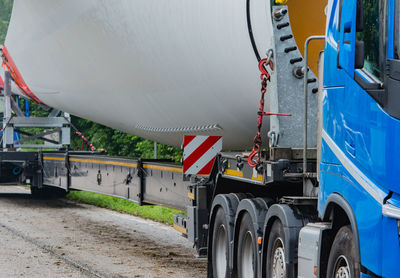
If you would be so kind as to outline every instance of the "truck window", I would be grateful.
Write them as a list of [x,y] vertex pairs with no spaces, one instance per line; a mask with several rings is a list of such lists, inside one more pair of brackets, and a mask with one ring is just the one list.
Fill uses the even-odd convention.
[[364,71],[366,71],[381,81],[383,80],[383,55],[380,34],[382,35],[382,31],[384,30],[382,22],[384,4],[380,1],[374,0],[363,0],[363,6],[364,26],[363,31],[357,33],[357,40],[361,40],[364,41],[365,48]]
[[395,15],[394,38],[394,58],[396,59],[400,59],[400,1],[398,0],[396,0],[395,3]]

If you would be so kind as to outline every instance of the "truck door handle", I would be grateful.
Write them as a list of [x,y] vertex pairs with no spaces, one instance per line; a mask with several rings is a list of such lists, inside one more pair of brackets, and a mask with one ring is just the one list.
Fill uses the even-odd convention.
[[345,148],[346,150],[350,155],[354,157],[356,156],[356,152],[355,148],[354,143],[350,143],[347,141],[345,141]]

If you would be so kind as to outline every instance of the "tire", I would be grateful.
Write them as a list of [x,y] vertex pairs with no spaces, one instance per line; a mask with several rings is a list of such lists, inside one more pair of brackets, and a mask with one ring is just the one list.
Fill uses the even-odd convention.
[[343,226],[338,232],[335,237],[329,256],[327,270],[327,277],[343,277],[360,278],[360,267],[358,262],[356,262],[356,251],[353,234],[350,226]]
[[221,208],[219,208],[216,214],[213,228],[212,249],[212,262],[213,278],[226,278],[230,276],[229,265],[229,228],[224,210]]
[[51,193],[51,197],[56,199],[59,198],[64,198],[67,194],[68,192],[62,188],[59,188],[53,187],[51,191],[52,191]]
[[257,237],[252,220],[249,214],[245,213],[243,216],[240,226],[238,238],[237,237],[238,242],[237,257],[236,262],[238,273],[238,278],[257,278],[257,265],[258,254],[257,241]]
[[284,277],[289,278],[296,277],[294,264],[287,264],[285,261],[285,235],[284,231],[283,226],[280,220],[276,220],[273,224],[269,235],[267,249],[266,263],[264,264],[266,267],[265,273],[267,278]]
[[40,188],[31,186],[30,189],[32,197],[36,199],[43,199],[47,197],[47,196],[46,192],[47,193],[44,189],[45,188]]
[[40,188],[31,186],[31,194],[33,198],[40,199],[52,199],[63,198],[68,193],[64,189],[55,187],[43,186]]

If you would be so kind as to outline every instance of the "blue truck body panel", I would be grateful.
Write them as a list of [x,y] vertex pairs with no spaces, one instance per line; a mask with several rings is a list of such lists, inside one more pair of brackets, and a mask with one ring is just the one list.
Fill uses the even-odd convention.
[[[362,266],[377,275],[385,277],[398,277],[400,270],[400,247],[397,220],[382,215],[382,206],[386,201],[400,208],[400,162],[400,121],[389,115],[354,79],[354,75],[358,74],[367,81],[369,79],[353,68],[355,64],[341,59],[343,50],[346,54],[347,59],[354,61],[355,53],[354,43],[356,37],[349,37],[353,33],[343,34],[343,27],[339,29],[339,0],[331,0],[327,23],[324,69],[323,124],[321,153],[320,184],[318,210],[321,217],[325,211],[327,200],[331,194],[340,194],[350,205],[354,213],[358,230],[361,261]],[[395,5],[394,0],[388,0],[388,15],[387,58],[393,58],[394,11]],[[356,17],[353,12],[357,1],[349,1],[343,0],[343,4],[351,15],[343,15],[348,21],[350,17],[352,22],[344,22],[351,28],[355,27]],[[342,50],[340,40],[344,39],[350,41]],[[363,273],[360,277],[373,277]]]

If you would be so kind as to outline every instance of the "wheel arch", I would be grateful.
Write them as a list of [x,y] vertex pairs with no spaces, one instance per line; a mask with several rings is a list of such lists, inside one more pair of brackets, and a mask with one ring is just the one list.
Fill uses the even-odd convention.
[[[238,247],[238,238],[240,229],[240,225],[243,217],[247,212],[250,216],[256,233],[257,239],[259,236],[263,237],[263,230],[265,218],[269,207],[273,204],[273,200],[266,198],[254,198],[252,199],[244,199],[240,202],[236,212],[233,243],[233,256],[232,254],[233,272],[237,271],[236,267],[235,258],[237,257]],[[258,251],[262,250],[258,245]]]
[[265,268],[266,268],[265,264],[268,244],[269,235],[273,224],[277,219],[282,223],[285,235],[285,246],[289,246],[289,248],[285,248],[285,260],[287,264],[293,263],[297,263],[297,256],[295,256],[295,252],[289,252],[293,249],[297,251],[299,230],[305,225],[304,217],[301,212],[294,207],[290,206],[286,204],[273,204],[269,209],[266,216],[263,230],[262,259],[262,277],[266,277]]
[[[208,232],[208,247],[207,254],[208,262],[207,266],[208,277],[212,277],[213,272],[212,265],[212,247],[214,224],[216,214],[219,208],[223,209],[225,213],[227,222],[229,226],[228,232],[229,242],[229,251],[232,255],[232,250],[231,243],[233,240],[234,220],[235,222],[236,211],[241,200],[249,196],[245,194],[238,193],[236,194],[220,194],[215,197],[212,204],[210,212],[210,216]],[[231,260],[229,268],[232,269]]]
[[[332,229],[328,230],[323,233],[322,238],[323,246],[320,248],[326,252],[321,253],[321,261],[327,261],[331,250],[331,246],[333,242],[336,235],[340,228],[346,225],[350,225],[351,229],[353,233],[353,237],[356,250],[356,261],[361,267],[361,253],[359,239],[358,228],[354,212],[350,205],[343,196],[337,193],[332,193],[327,199],[326,204],[322,212],[322,220],[328,222],[332,223]],[[321,265],[320,273],[323,275],[326,275],[327,265]]]

